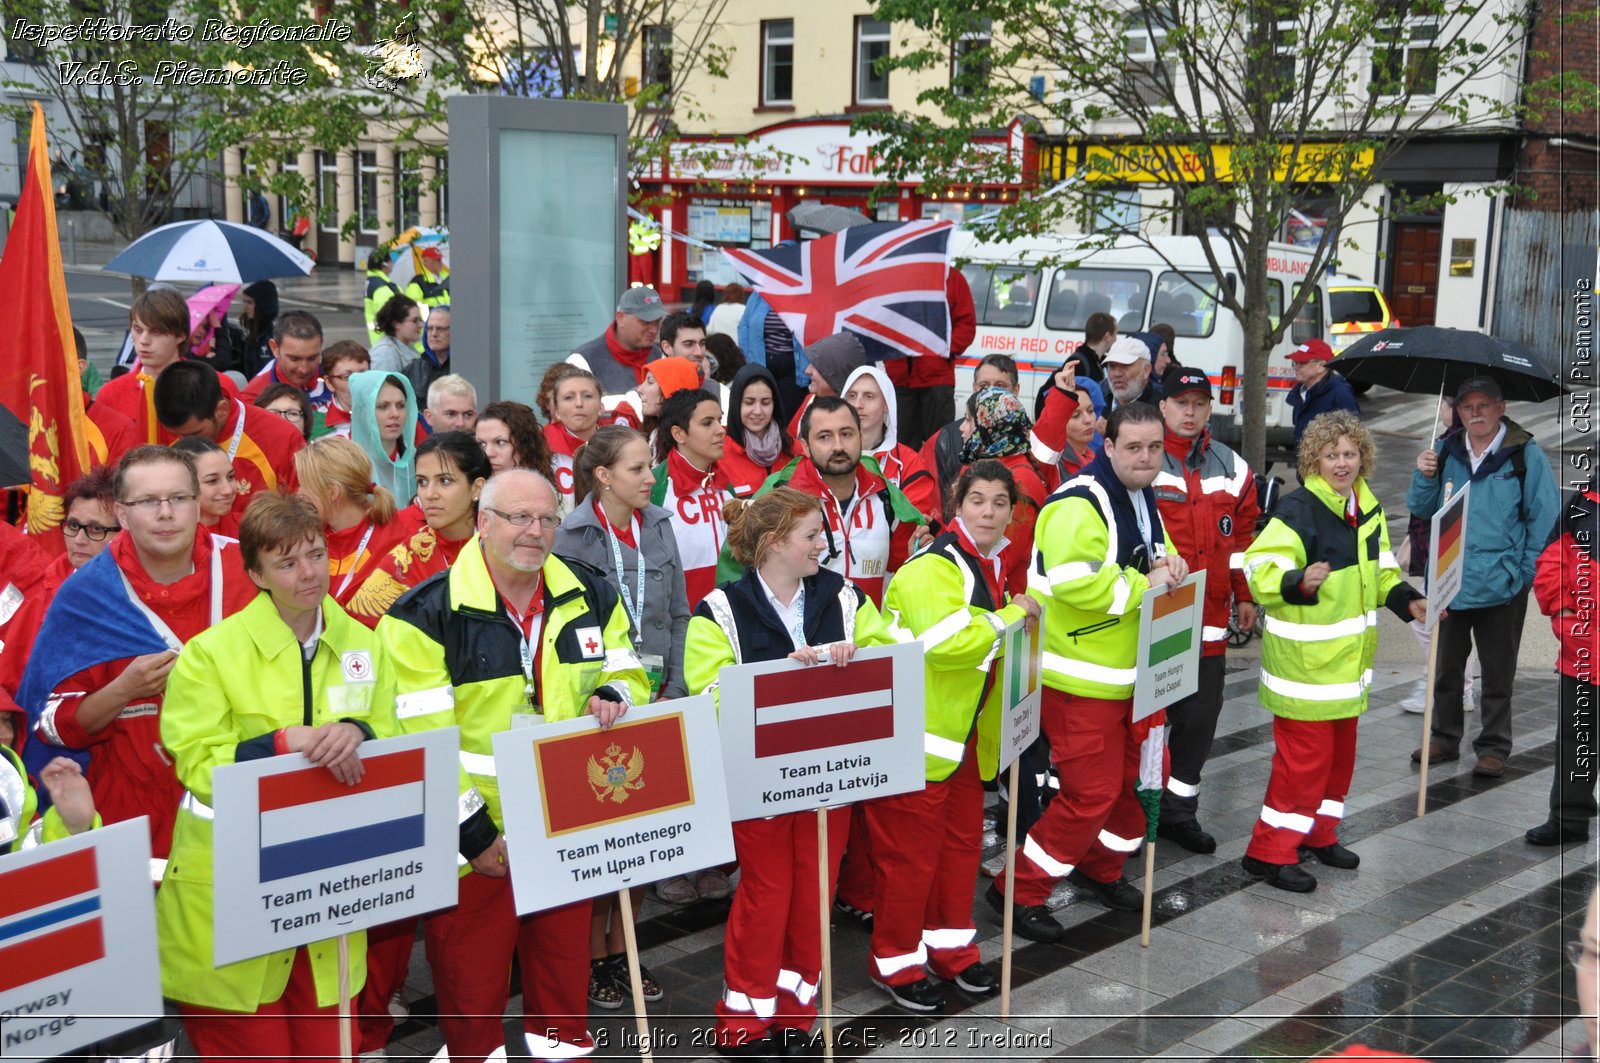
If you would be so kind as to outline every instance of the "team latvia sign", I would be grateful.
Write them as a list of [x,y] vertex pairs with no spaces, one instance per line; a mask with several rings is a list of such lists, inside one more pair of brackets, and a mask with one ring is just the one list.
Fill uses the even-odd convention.
[[721,741],[733,818],[739,821],[831,806],[924,788],[924,681],[922,644],[918,642],[859,650],[843,669],[827,663],[807,667],[790,659],[724,668],[719,676]]
[[631,709],[622,721],[603,731],[592,717],[511,730],[493,736],[514,902],[520,915],[548,909],[733,860],[733,845],[716,728],[716,709],[711,697],[700,696]]
[[456,867],[459,733],[451,728],[361,744],[364,773],[359,783],[349,787],[296,753],[219,767],[214,773],[215,958],[219,965],[331,938],[457,903]]
[[6,1061],[52,1059],[141,1025],[162,1013],[153,895],[149,882],[149,826],[142,817],[0,858],[0,1054]]
[[1187,697],[1198,689],[1206,573],[1200,570],[1177,586],[1148,590],[1140,603],[1139,645],[1132,720],[1140,720]]

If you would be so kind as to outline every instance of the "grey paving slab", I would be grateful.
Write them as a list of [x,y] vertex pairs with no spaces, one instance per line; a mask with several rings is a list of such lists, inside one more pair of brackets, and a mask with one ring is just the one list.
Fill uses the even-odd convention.
[[1275,890],[1268,894],[1247,890],[1208,905],[1202,909],[1185,916],[1175,925],[1185,934],[1251,953],[1261,953],[1295,939],[1312,927],[1328,922],[1335,917],[1333,913],[1306,909],[1286,902],[1287,894]]
[[1150,948],[1143,948],[1135,938],[1078,962],[1081,968],[1121,982],[1167,996],[1199,984],[1212,976],[1228,970],[1249,958],[1248,952],[1187,935],[1168,927],[1158,927],[1152,930]]

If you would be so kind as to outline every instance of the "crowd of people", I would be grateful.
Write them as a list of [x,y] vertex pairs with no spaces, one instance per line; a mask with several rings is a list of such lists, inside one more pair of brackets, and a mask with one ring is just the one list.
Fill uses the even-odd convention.
[[[527,1053],[562,1060],[590,1051],[588,1008],[619,1009],[632,995],[616,899],[515,914],[491,736],[509,728],[592,715],[603,728],[648,701],[717,692],[722,667],[777,659],[844,669],[860,648],[920,640],[926,668],[925,789],[831,810],[830,851],[819,855],[812,818],[795,814],[734,824],[736,863],[654,885],[667,904],[731,897],[715,1043],[728,1054],[762,1056],[813,1051],[820,966],[818,859],[836,886],[835,913],[871,929],[870,976],[900,1008],[923,1013],[1000,987],[974,943],[985,782],[997,776],[999,654],[1009,625],[1043,623],[1043,730],[1016,791],[1020,846],[983,894],[999,912],[1013,877],[1016,933],[1046,943],[1067,935],[1044,901],[1063,878],[1110,908],[1138,909],[1143,897],[1122,871],[1147,829],[1134,788],[1152,751],[1165,748],[1159,836],[1196,854],[1217,849],[1202,820],[1202,778],[1221,710],[1228,629],[1266,611],[1259,698],[1275,720],[1271,777],[1243,867],[1281,890],[1315,889],[1302,859],[1345,870],[1360,861],[1338,838],[1378,637],[1378,607],[1418,622],[1427,608],[1391,550],[1383,506],[1373,492],[1374,439],[1325,379],[1331,351],[1307,343],[1297,428],[1299,487],[1264,514],[1255,471],[1209,432],[1212,380],[1174,360],[1170,329],[1118,337],[1114,322],[1091,320],[1084,344],[1049,381],[1030,416],[1010,357],[983,357],[961,417],[940,405],[953,367],[876,366],[848,332],[802,348],[755,296],[737,317],[741,346],[718,358],[706,337],[721,305],[671,314],[653,288],[626,290],[606,331],[546,372],[534,407],[480,396],[449,368],[449,288],[433,265],[405,292],[391,292],[375,258],[367,302],[374,343],[324,343],[320,322],[306,311],[274,312],[268,362],[241,387],[192,350],[188,311],[175,291],[146,291],[131,308],[134,370],[106,384],[88,411],[96,468],[66,491],[59,558],[7,525],[0,658],[0,772],[44,787],[53,810],[34,825],[33,804],[7,803],[11,845],[148,816],[166,994],[200,1057],[334,1055],[338,991],[329,942],[216,968],[212,960],[211,791],[216,766],[297,752],[345,783],[360,779],[362,742],[449,725],[461,729],[459,905],[419,921],[450,1058],[483,1059],[501,1046],[513,955],[520,959]],[[1599,494],[1581,494],[1558,523],[1556,485],[1539,447],[1508,419],[1495,381],[1477,377],[1459,390],[1460,427],[1418,457],[1407,505],[1424,518],[1442,504],[1444,484],[1474,484],[1464,589],[1443,625],[1432,760],[1458,756],[1463,662],[1476,643],[1485,684],[1479,774],[1504,770],[1516,642],[1531,587],[1561,636],[1570,697],[1593,696],[1578,663],[1595,652],[1559,566],[1591,555]],[[1142,596],[1206,573],[1199,692],[1168,708],[1164,725],[1130,719]],[[418,920],[358,934],[352,973],[362,1054],[381,1054],[399,1016]],[[1558,774],[1540,845],[1587,836],[1595,794]],[[915,391],[919,425],[908,435],[902,402]],[[640,967],[646,1001],[667,990]]]

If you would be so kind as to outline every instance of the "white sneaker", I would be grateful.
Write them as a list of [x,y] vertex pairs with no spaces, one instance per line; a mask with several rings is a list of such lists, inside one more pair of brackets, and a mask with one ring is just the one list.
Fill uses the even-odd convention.
[[388,1011],[397,1024],[406,1021],[411,1013],[402,993],[397,991],[391,997],[387,1005]]
[[1420,679],[1414,683],[1411,691],[1400,703],[1400,707],[1404,712],[1419,714],[1425,712],[1427,693],[1427,679]]
[[1478,700],[1475,688],[1471,686],[1467,686],[1463,692],[1463,712],[1470,713],[1477,711],[1478,704]]

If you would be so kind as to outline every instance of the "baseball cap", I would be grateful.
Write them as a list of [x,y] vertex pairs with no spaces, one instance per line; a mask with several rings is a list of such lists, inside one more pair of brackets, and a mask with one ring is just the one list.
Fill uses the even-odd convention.
[[1132,365],[1142,361],[1151,361],[1151,352],[1145,343],[1130,336],[1118,337],[1104,356],[1104,363],[1109,364]]
[[1162,377],[1162,388],[1164,397],[1171,398],[1189,392],[1203,392],[1209,399],[1213,393],[1208,376],[1204,372],[1191,368],[1171,366]]
[[1484,394],[1495,400],[1503,400],[1503,392],[1497,381],[1488,376],[1480,375],[1469,378],[1461,384],[1456,393],[1456,398],[1458,402],[1471,392]]
[[423,247],[420,253],[423,257],[441,259],[443,257],[441,248],[435,244],[431,244]]
[[1313,338],[1298,346],[1288,357],[1290,362],[1303,363],[1314,361],[1328,362],[1333,360],[1335,352],[1324,340]]
[[617,305],[617,312],[630,314],[646,322],[658,321],[666,316],[667,311],[658,292],[652,288],[640,286],[631,288],[624,292]]

